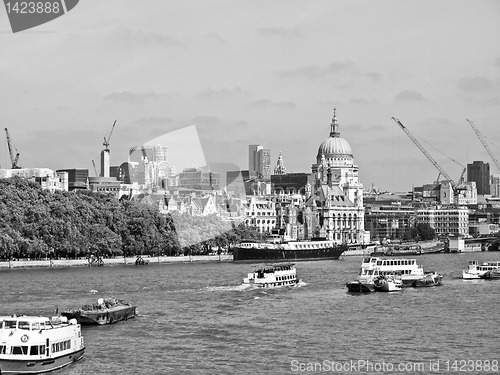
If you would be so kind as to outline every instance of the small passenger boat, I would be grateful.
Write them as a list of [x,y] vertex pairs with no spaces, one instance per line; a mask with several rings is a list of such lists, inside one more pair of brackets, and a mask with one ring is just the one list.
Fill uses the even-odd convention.
[[442,284],[443,275],[437,273],[432,271],[428,272],[425,272],[424,277],[421,279],[413,281],[412,286],[415,287],[424,287],[441,286]]
[[243,283],[254,285],[260,287],[272,287],[291,286],[295,286],[299,281],[294,263],[279,263],[270,265],[260,266],[255,269],[244,279]]
[[360,271],[360,273],[357,280],[351,281],[346,283],[346,285],[348,292],[355,293],[367,293],[374,292],[375,288],[374,279],[380,276],[379,270],[369,270],[366,272]]
[[73,309],[64,311],[60,314],[70,319],[76,319],[81,325],[102,325],[115,323],[123,320],[127,320],[136,316],[136,306],[124,301],[115,298],[111,298],[99,298],[96,303],[89,305],[85,305],[77,309]]
[[402,290],[403,286],[403,281],[400,274],[393,273],[386,273],[388,274],[381,275],[374,280],[375,291],[387,292],[391,292],[398,291]]
[[388,258],[390,259],[375,257],[368,257],[363,259],[361,267],[360,276],[368,274],[371,271],[378,270],[382,274],[393,273],[400,274],[404,285],[407,286],[412,285],[413,281],[422,279],[424,276],[424,272],[422,266],[418,264],[416,259],[406,258]]
[[475,260],[468,261],[468,270],[463,270],[463,274],[462,278],[468,280],[485,278],[484,276],[487,272],[495,270],[500,270],[500,262],[494,261],[496,262],[485,262],[479,266],[479,262]]
[[49,318],[37,316],[18,316],[14,315],[9,317],[0,317],[0,374],[37,374],[52,371],[68,365],[82,358],[85,350],[83,338],[81,334],[81,327],[75,319],[69,319],[60,316]]

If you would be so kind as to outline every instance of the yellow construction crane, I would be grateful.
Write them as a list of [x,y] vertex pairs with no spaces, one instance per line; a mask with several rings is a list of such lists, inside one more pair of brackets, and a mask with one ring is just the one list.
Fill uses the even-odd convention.
[[466,119],[469,123],[486,150],[490,157],[493,161],[498,170],[500,171],[500,164],[499,162],[496,158],[486,142],[482,134],[479,130],[475,125],[473,121]]
[[94,168],[95,176],[98,177],[99,177],[99,174],[96,167],[94,160],[92,160],[92,163]]
[[[9,135],[8,129],[6,127],[5,129],[6,135],[9,152],[11,163],[11,169],[18,169],[22,168],[18,165],[18,162],[20,155],[19,153],[13,144]],[[15,149],[16,154],[14,157],[14,150],[12,149]]]
[[104,138],[103,146],[105,146],[105,151],[109,151],[109,147],[110,143],[109,142],[115,126],[116,122],[116,120],[115,120],[112,126],[112,128],[110,132],[108,137],[106,139],[106,135]]
[[[439,172],[445,179],[449,181],[452,187],[455,197],[457,197],[460,189],[459,186],[463,183],[464,177],[466,171],[466,167],[463,168],[458,185],[446,172],[434,159],[425,149],[420,143],[406,127],[396,118],[392,116],[392,118],[401,128],[408,136],[413,142],[436,168]],[[459,163],[452,159],[455,162],[460,165]]]

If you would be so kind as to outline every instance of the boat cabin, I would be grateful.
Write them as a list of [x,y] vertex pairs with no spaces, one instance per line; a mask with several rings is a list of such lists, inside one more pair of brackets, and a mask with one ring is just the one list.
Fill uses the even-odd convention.
[[423,268],[417,263],[416,259],[404,258],[399,259],[395,258],[388,259],[376,257],[363,258],[361,269],[359,274],[360,276],[373,275],[374,271],[377,270],[381,273],[400,273],[404,281],[410,281],[416,279],[422,278],[424,274]]
[[244,278],[244,284],[253,284],[261,286],[276,286],[295,285],[298,281],[295,265],[294,263],[280,263],[276,264],[264,266],[259,266],[250,273],[249,273],[247,278]]

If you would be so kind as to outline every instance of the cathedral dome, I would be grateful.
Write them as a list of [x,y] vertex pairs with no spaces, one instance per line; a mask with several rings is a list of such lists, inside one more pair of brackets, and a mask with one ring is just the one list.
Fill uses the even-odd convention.
[[348,142],[344,138],[338,137],[331,137],[324,140],[319,147],[318,152],[318,156],[324,154],[326,158],[340,156],[352,157],[352,151],[350,146]]
[[318,160],[324,155],[326,159],[347,158],[352,158],[353,156],[351,147],[345,139],[340,137],[340,132],[339,134],[336,115],[334,109],[334,115],[332,120],[330,136],[323,141],[319,147],[317,156]]

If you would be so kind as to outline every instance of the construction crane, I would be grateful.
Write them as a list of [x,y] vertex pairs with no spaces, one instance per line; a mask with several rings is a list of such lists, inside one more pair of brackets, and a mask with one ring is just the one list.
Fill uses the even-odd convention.
[[[6,135],[9,152],[10,156],[11,164],[11,169],[18,169],[22,168],[18,165],[19,156],[21,155],[19,153],[13,144],[9,135],[8,129],[6,127],[5,129]],[[16,154],[14,157],[14,153],[13,149],[15,149]]]
[[455,188],[457,184],[456,184],[450,176],[444,170],[433,158],[423,147],[413,135],[399,120],[394,117],[391,118],[401,127],[401,128],[408,136],[413,142],[422,152],[428,159],[438,170],[442,176],[444,176],[446,180],[450,181],[451,185]]
[[106,135],[104,138],[103,146],[105,146],[105,151],[109,151],[109,147],[110,143],[109,142],[115,126],[116,122],[116,120],[115,120],[112,126],[112,128],[110,132],[108,137],[106,139]]
[[499,162],[496,158],[486,142],[482,134],[479,130],[475,125],[473,121],[466,119],[469,123],[486,150],[490,157],[493,161],[498,170],[500,171],[500,164]]
[[93,167],[95,172],[95,176],[98,177],[99,177],[99,174],[96,167],[94,160],[92,160]]

